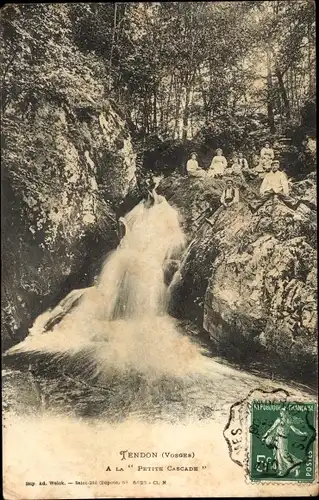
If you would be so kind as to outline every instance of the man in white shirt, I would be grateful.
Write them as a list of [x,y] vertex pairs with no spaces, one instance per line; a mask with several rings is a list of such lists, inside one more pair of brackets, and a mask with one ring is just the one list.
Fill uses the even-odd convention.
[[267,201],[275,196],[276,196],[282,201],[290,208],[296,208],[299,203],[299,200],[295,200],[289,196],[289,190],[288,179],[285,173],[279,170],[279,160],[273,160],[271,166],[271,171],[266,173],[261,185],[260,190],[261,197],[256,203],[250,204],[250,209],[254,212],[260,208]]
[[279,170],[279,160],[273,160],[271,166],[271,171],[266,174],[262,182],[260,189],[260,194],[263,196],[269,196],[273,194],[278,194],[289,195],[289,190],[288,181],[287,177],[285,173]]
[[194,177],[201,177],[205,176],[206,172],[198,166],[197,156],[195,152],[193,152],[192,154],[191,152],[191,157],[187,162],[186,169],[189,176]]
[[231,206],[235,203],[239,203],[239,192],[238,188],[234,187],[233,182],[230,178],[226,183],[226,187],[221,196],[220,200],[222,205],[226,208]]

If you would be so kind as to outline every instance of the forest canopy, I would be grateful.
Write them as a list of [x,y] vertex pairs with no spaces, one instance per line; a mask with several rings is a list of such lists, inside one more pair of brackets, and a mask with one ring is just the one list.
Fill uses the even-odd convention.
[[154,133],[166,138],[170,137],[184,139],[193,137],[200,129],[222,119],[242,122],[245,117],[250,120],[264,118],[272,131],[301,122],[303,107],[314,98],[315,86],[315,29],[314,2],[307,0],[299,0],[295,2],[280,1],[266,2],[254,1],[232,2],[187,2],[117,3],[89,4],[80,6],[74,11],[77,42],[83,50],[94,51],[103,61],[109,71],[108,90],[124,106],[137,129],[147,134]]
[[[2,14],[3,61],[2,68],[2,104],[4,114],[13,99],[20,93],[28,94],[28,85],[41,92],[43,88],[34,77],[34,65],[47,56],[47,46],[51,48],[49,63],[53,68],[62,62],[65,71],[57,77],[72,77],[67,72],[68,58],[72,57],[70,44],[75,44],[82,53],[91,58],[93,71],[99,72],[105,95],[122,108],[133,132],[140,138],[155,137],[159,140],[186,141],[199,135],[220,134],[228,130],[241,141],[263,128],[270,134],[282,134],[302,127],[302,135],[315,136],[315,4],[311,0],[275,1],[210,2],[121,2],[26,5],[7,5]],[[77,62],[81,72],[81,57]],[[18,79],[22,69],[22,84]],[[61,54],[61,44],[65,47]]]

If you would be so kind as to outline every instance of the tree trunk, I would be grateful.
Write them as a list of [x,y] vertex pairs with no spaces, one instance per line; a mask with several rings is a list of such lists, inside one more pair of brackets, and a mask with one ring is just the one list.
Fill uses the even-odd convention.
[[293,73],[294,71],[292,67],[291,67],[289,71],[289,79],[290,93],[290,97],[291,107],[293,111],[295,107],[295,96],[294,81],[294,77]]
[[297,73],[295,76],[295,84],[297,91],[297,109],[299,117],[301,113],[300,104],[301,99],[300,84],[300,79],[298,82]]
[[164,111],[163,106],[164,108],[163,97],[162,92],[160,92],[159,105],[159,110],[160,114],[159,119],[159,123],[160,133],[162,134],[164,130]]
[[149,111],[148,94],[146,90],[145,92],[143,106],[143,128],[145,132],[145,134],[149,135]]
[[314,81],[312,69],[312,64],[311,49],[312,45],[311,40],[311,27],[309,23],[308,26],[308,55],[307,53],[308,59],[308,69],[309,81],[309,85],[308,89],[309,95],[312,95],[314,90]]
[[173,89],[174,75],[172,75],[170,79],[170,82],[168,96],[166,104],[166,111],[164,127],[165,127],[165,132],[167,132],[169,127],[170,115],[170,107],[171,97]]
[[189,113],[190,95],[191,89],[189,84],[187,84],[185,90],[185,105],[183,113],[183,123],[182,140],[185,141],[187,140],[188,131],[189,117]]
[[157,88],[155,85],[153,93],[153,130],[156,134],[157,132],[157,95]]
[[178,83],[176,78],[175,83],[175,114],[174,133],[174,137],[175,139],[179,139],[179,127],[180,109],[181,95],[180,88],[178,88]]
[[199,82],[201,93],[203,103],[203,107],[204,115],[205,125],[208,125],[209,121],[209,108],[207,100],[206,92],[204,88],[203,89],[202,81],[199,81]]
[[277,65],[275,71],[279,86],[281,96],[284,107],[284,112],[286,119],[290,121],[291,119],[291,115],[290,104],[284,83],[282,74]]
[[193,120],[193,115],[191,115],[190,118],[190,125],[191,137],[193,140],[194,135]]
[[271,59],[269,53],[267,55],[267,108],[268,122],[270,129],[271,133],[274,133],[276,130],[274,118],[273,101],[273,91],[272,78],[271,63]]
[[110,92],[112,85],[111,71],[112,67],[112,60],[114,48],[115,40],[116,29],[117,17],[117,4],[115,1],[114,6],[114,10],[113,25],[112,38],[110,55],[109,64],[109,77],[108,88]]

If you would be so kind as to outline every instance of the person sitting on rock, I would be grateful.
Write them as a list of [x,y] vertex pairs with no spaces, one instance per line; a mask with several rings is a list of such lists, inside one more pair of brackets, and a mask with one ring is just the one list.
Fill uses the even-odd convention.
[[223,176],[224,174],[226,177],[232,175],[233,173],[233,168],[237,163],[237,157],[235,156],[233,156],[227,164],[226,168],[224,170]]
[[223,192],[220,200],[222,205],[226,208],[231,206],[235,203],[239,203],[239,192],[238,188],[234,187],[233,181],[229,178],[226,182],[226,187]]
[[241,167],[242,171],[243,169],[247,169],[249,168],[248,163],[246,158],[244,157],[242,152],[239,152],[238,155],[238,162]]
[[257,210],[267,201],[275,196],[276,196],[282,201],[290,208],[295,208],[300,202],[294,199],[289,196],[289,188],[287,175],[283,172],[279,170],[280,165],[278,160],[273,160],[271,166],[271,172],[266,173],[261,185],[260,190],[260,194],[261,196],[258,202],[249,205],[253,212]]
[[238,163],[240,166],[240,170],[242,175],[242,179],[245,180],[245,178],[249,179],[250,180],[254,180],[257,176],[258,178],[258,172],[256,172],[256,167],[259,163],[259,159],[258,155],[254,155],[252,162],[253,162],[251,166],[249,166],[247,159],[244,157],[242,152],[238,152]]
[[239,160],[239,156],[235,155],[233,158],[232,169],[232,173],[236,175],[242,176],[242,165]]
[[202,169],[200,168],[197,159],[197,154],[194,152],[191,153],[191,157],[187,162],[186,169],[189,176],[194,177],[202,177],[207,173]]
[[274,150],[270,147],[270,143],[266,142],[264,147],[261,150],[260,155],[260,159],[259,164],[257,168],[258,172],[266,172],[271,170],[271,163],[274,158]]
[[222,149],[216,149],[216,154],[213,158],[210,166],[208,172],[208,176],[214,178],[220,178],[224,175],[225,169],[227,166],[227,161],[225,157],[224,158]]

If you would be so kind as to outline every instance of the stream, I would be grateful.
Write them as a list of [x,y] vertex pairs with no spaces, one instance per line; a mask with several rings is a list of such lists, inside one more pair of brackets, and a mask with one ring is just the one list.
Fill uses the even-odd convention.
[[[165,267],[171,260],[185,255],[186,238],[180,226],[178,213],[163,196],[157,195],[156,185],[148,199],[139,203],[121,220],[125,233],[117,249],[107,256],[96,286],[71,293],[61,304],[68,304],[68,310],[62,314],[60,305],[38,317],[25,340],[8,350],[4,357],[5,370],[3,379],[5,408],[18,414],[25,414],[40,410],[89,419],[95,417],[112,422],[119,422],[132,416],[149,420],[181,421],[186,418],[210,418],[218,414],[225,415],[230,404],[257,386],[272,388],[287,386],[285,382],[233,367],[215,356],[208,340],[186,322],[176,320],[166,313],[169,300],[170,287],[165,284]],[[310,389],[295,385],[296,397],[311,393]]]
[[[230,460],[223,432],[233,405],[255,390],[271,391],[277,389],[286,390],[295,401],[316,401],[315,392],[308,388],[291,384],[232,366],[216,357],[201,334],[191,329],[190,325],[169,316],[166,311],[169,300],[169,291],[164,278],[165,264],[183,254],[186,239],[181,229],[177,212],[154,189],[150,203],[142,202],[122,219],[125,234],[119,246],[106,260],[96,286],[74,292],[69,301],[67,296],[64,302],[69,308],[65,314],[61,305],[39,316],[24,341],[9,349],[3,357],[3,424],[5,429],[6,465],[15,464],[6,473],[7,484],[19,477],[22,481],[19,487],[23,498],[44,498],[40,485],[27,492],[22,487],[26,478],[51,479],[61,479],[65,482],[62,493],[47,488],[45,498],[74,498],[73,482],[77,477],[84,483],[78,491],[79,498],[92,497],[92,490],[84,482],[94,478],[107,479],[105,467],[111,459],[116,462],[120,450],[137,450],[196,451],[195,463],[210,462],[211,478],[201,485],[192,478],[182,474],[174,477],[167,496],[172,496],[182,488],[191,488],[192,494],[211,495],[209,484],[216,483],[216,494],[227,494],[227,481],[220,482],[221,474],[230,473],[236,481],[243,481],[242,470]],[[148,495],[147,485],[143,490],[127,481],[121,488],[121,495]],[[109,484],[108,495],[119,495],[115,480],[113,489]],[[105,496],[105,489],[97,486],[93,495]],[[255,494],[252,487],[248,493]]]

